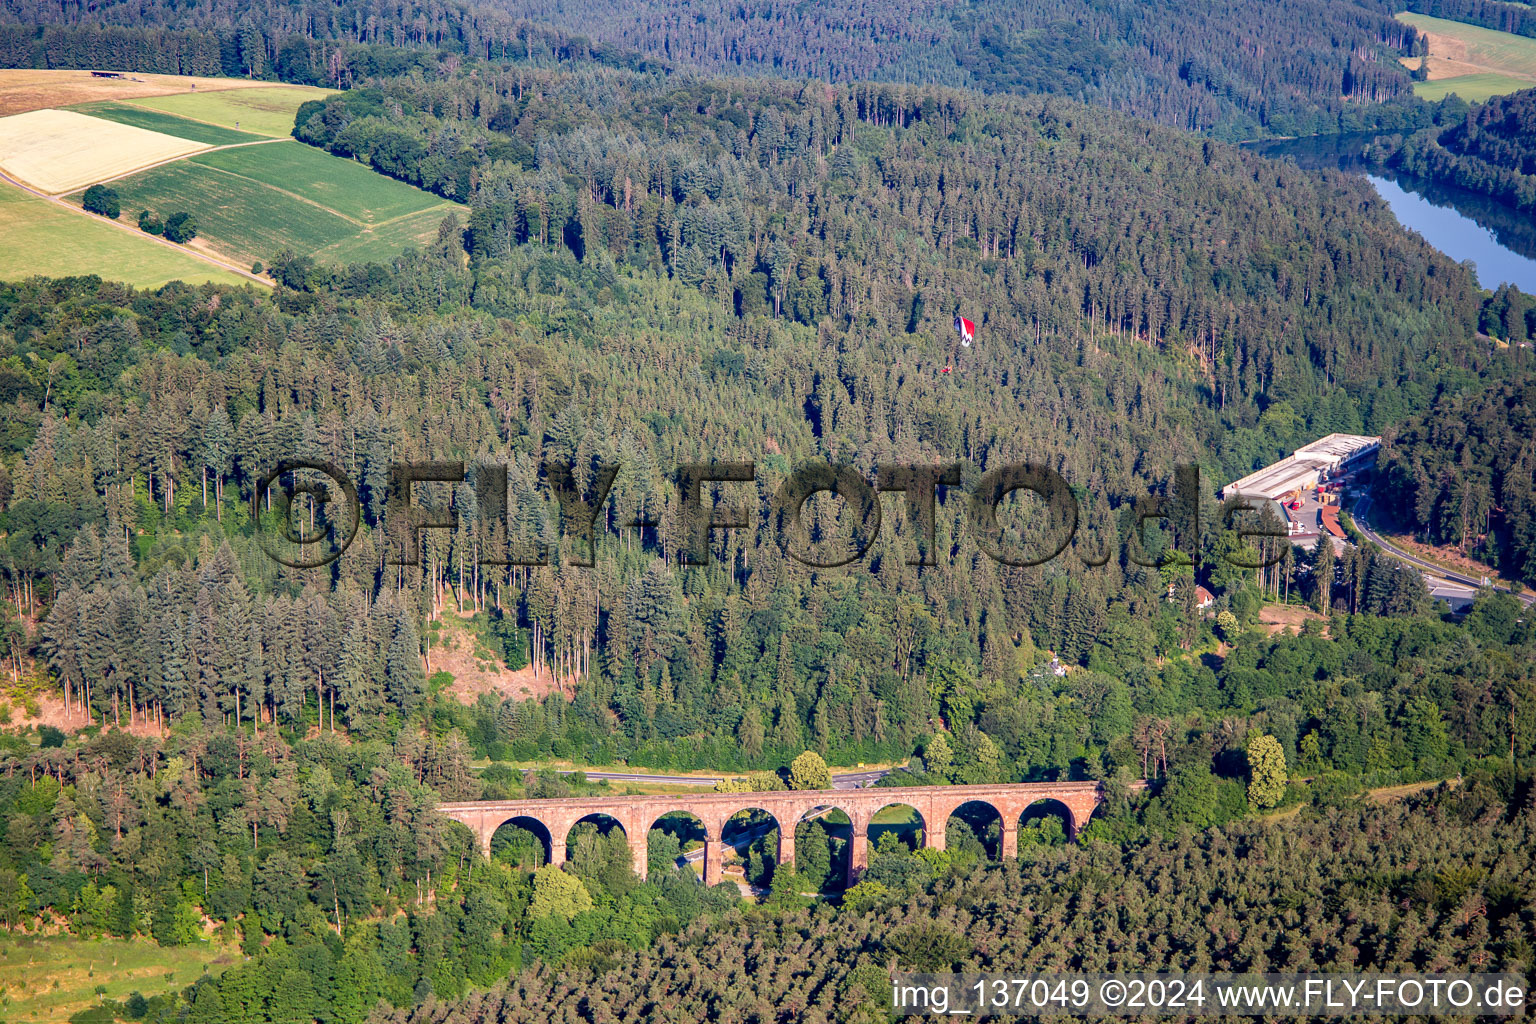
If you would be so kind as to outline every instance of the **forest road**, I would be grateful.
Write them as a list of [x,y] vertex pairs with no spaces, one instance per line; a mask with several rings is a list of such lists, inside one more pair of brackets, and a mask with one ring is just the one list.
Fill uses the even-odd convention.
[[[1419,558],[1395,546],[1371,528],[1368,519],[1372,497],[1367,493],[1360,498],[1353,515],[1355,526],[1366,539],[1382,548],[1384,552],[1399,560],[1443,579],[1478,589],[1484,586],[1483,581],[1444,568]],[[1489,589],[1516,596],[1527,609],[1536,601],[1536,596],[1516,592],[1506,587],[1488,584]]]

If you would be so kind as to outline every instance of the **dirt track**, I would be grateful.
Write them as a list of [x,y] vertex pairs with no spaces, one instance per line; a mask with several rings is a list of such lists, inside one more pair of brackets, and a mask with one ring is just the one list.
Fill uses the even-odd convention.
[[94,78],[90,70],[0,69],[0,116],[40,109],[60,107],[89,102],[119,100],[184,93],[194,91],[219,91],[231,89],[269,87],[275,83],[267,81],[193,77],[123,72],[125,77],[120,79]]

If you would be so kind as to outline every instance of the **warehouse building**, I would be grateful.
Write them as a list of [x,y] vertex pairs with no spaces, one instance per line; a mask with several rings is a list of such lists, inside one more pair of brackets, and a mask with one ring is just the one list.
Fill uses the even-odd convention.
[[1350,476],[1373,465],[1380,446],[1380,437],[1334,433],[1298,449],[1290,456],[1229,484],[1222,491],[1223,500],[1238,496],[1278,501]]

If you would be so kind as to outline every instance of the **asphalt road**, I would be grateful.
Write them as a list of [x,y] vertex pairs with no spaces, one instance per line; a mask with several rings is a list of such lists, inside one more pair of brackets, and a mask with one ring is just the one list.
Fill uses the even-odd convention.
[[[1368,494],[1361,497],[1352,513],[1355,526],[1366,539],[1379,546],[1392,557],[1425,571],[1436,577],[1469,586],[1475,590],[1484,587],[1483,580],[1451,571],[1417,557],[1397,547],[1370,528],[1368,517],[1371,505],[1371,498]],[[1517,594],[1508,587],[1487,584],[1490,589],[1516,596],[1526,607],[1530,607],[1536,598],[1527,594]]]
[[[607,780],[615,782],[629,782],[649,784],[692,785],[713,788],[723,777],[691,776],[674,776],[655,774],[586,771],[584,776],[589,780]],[[832,775],[832,789],[853,789],[864,788],[874,783],[894,769],[878,769],[858,772]],[[558,770],[559,774],[569,775],[579,770]],[[521,769],[525,774],[535,769]]]

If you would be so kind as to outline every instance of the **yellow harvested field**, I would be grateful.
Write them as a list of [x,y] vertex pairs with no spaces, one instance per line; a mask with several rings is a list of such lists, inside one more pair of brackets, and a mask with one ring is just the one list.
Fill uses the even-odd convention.
[[11,177],[50,194],[62,194],[151,165],[211,148],[206,144],[74,112],[40,109],[0,119],[0,169]]
[[194,92],[269,87],[273,83],[257,80],[216,78],[124,72],[117,78],[100,78],[85,70],[0,69],[0,116],[96,101],[120,100]]

